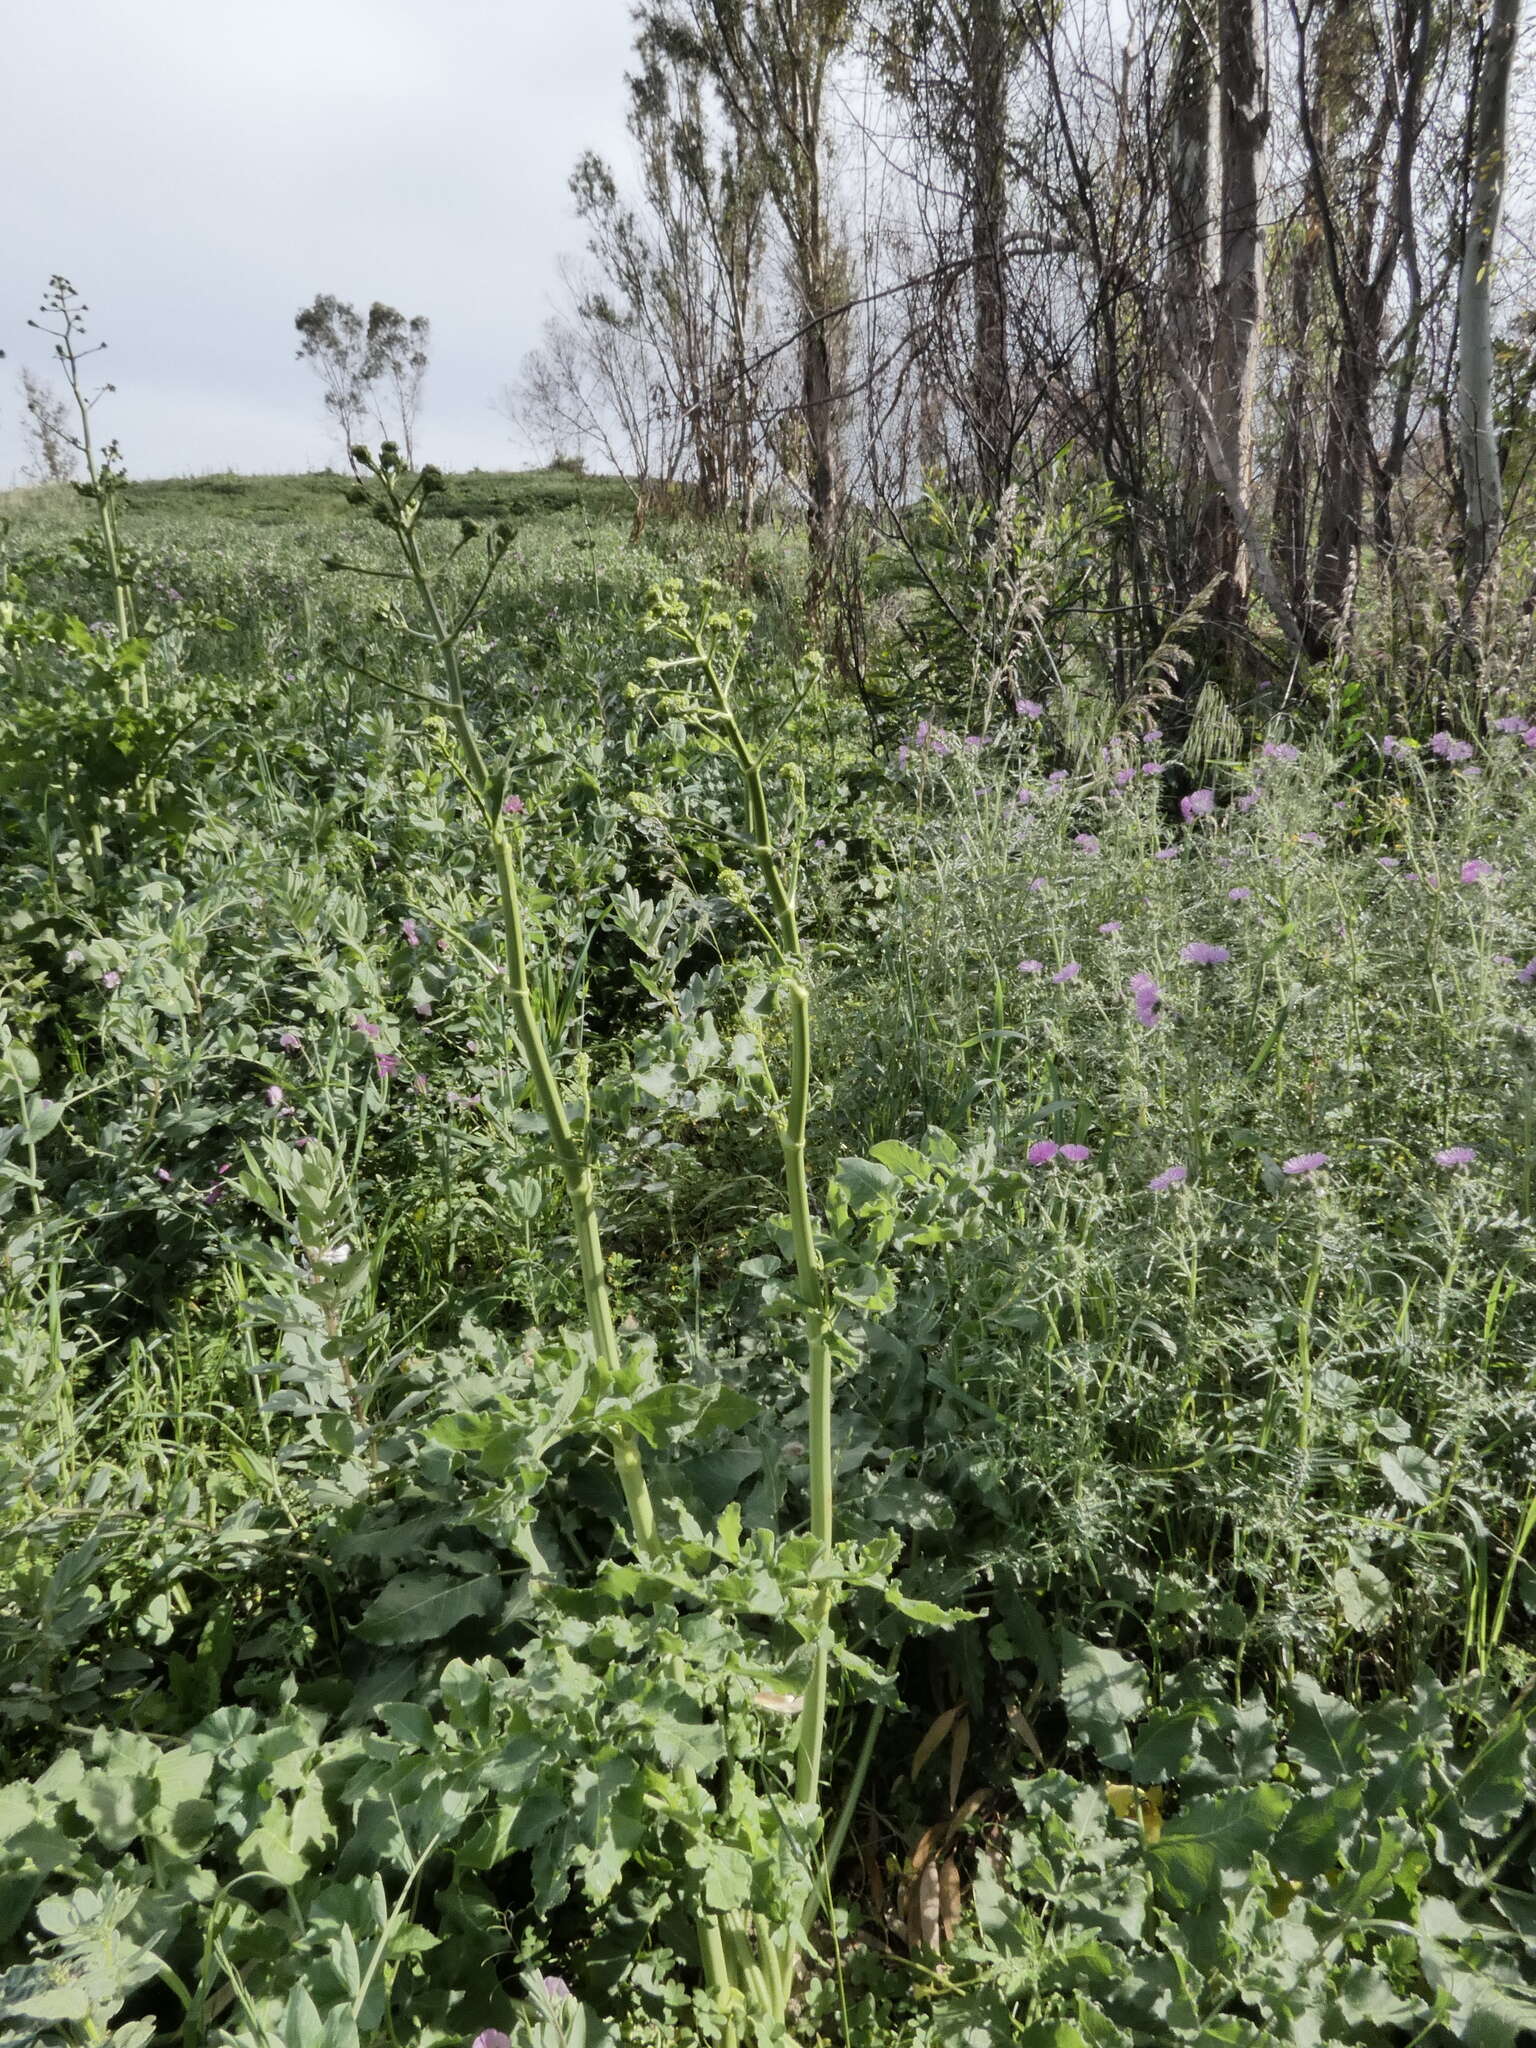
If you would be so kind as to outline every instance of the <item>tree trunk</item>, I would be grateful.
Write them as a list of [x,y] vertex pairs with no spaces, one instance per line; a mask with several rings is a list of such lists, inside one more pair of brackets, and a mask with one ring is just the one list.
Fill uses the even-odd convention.
[[1312,320],[1314,287],[1321,253],[1321,228],[1310,208],[1302,242],[1291,262],[1291,343],[1293,354],[1284,403],[1281,448],[1277,469],[1273,515],[1273,547],[1277,570],[1294,614],[1304,614],[1309,586],[1308,427],[1311,395],[1307,346]]
[[1011,477],[1013,442],[1007,350],[1007,284],[1005,251],[1007,196],[1006,167],[1007,72],[1002,0],[971,0],[968,23],[968,63],[971,109],[970,211],[974,307],[973,388],[973,436],[978,492],[987,505],[997,506]]
[[821,626],[831,588],[834,563],[841,523],[841,472],[838,443],[832,335],[824,304],[819,314],[810,314],[802,346],[802,400],[807,450],[808,532],[809,563],[808,610],[814,626]]
[[[1221,163],[1221,262],[1213,336],[1211,409],[1226,472],[1243,503],[1251,498],[1254,409],[1264,308],[1264,248],[1261,203],[1269,115],[1266,28],[1262,0],[1219,0],[1218,25],[1219,128]],[[1227,578],[1216,600],[1217,615],[1229,626],[1240,625],[1246,613],[1247,557],[1233,505],[1222,497],[1215,561]]]
[[1469,207],[1459,281],[1458,435],[1464,497],[1463,613],[1469,625],[1479,611],[1483,586],[1494,561],[1502,530],[1502,479],[1493,408],[1493,344],[1491,318],[1491,275],[1496,253],[1507,166],[1508,105],[1519,23],[1520,0],[1492,0],[1491,18],[1482,34],[1469,111],[1472,144]]
[[[1217,213],[1218,109],[1209,28],[1193,0],[1183,0],[1169,86],[1168,243],[1166,289],[1168,334],[1178,357],[1199,389],[1208,387],[1210,368],[1210,320],[1217,279]],[[1187,550],[1191,531],[1211,490],[1199,428],[1177,386],[1169,406],[1170,460],[1182,482],[1186,531],[1173,536],[1173,554]],[[1190,584],[1191,591],[1206,582],[1196,565]]]

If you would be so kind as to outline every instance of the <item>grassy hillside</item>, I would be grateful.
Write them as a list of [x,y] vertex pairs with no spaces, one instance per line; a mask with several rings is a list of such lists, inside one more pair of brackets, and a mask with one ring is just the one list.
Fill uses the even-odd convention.
[[[220,521],[256,527],[312,526],[348,517],[344,493],[354,479],[332,470],[289,476],[246,476],[227,474],[133,482],[123,499],[125,528],[131,534],[165,536],[179,528],[198,528]],[[434,516],[481,519],[576,514],[593,520],[631,515],[632,499],[618,478],[574,476],[564,471],[499,472],[478,470],[448,477],[449,491],[433,506]],[[0,518],[13,520],[19,532],[77,530],[80,517],[79,497],[67,486],[32,486],[0,494]]]

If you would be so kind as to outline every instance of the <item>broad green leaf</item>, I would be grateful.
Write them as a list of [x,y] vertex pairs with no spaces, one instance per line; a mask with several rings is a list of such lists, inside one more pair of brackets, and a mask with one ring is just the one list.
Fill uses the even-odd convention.
[[841,1189],[853,1214],[861,1215],[884,1204],[900,1185],[896,1175],[875,1160],[858,1158],[844,1158],[839,1163],[834,1176],[835,1184]]
[[1345,1623],[1352,1629],[1371,1631],[1381,1628],[1392,1617],[1393,1601],[1390,1582],[1380,1570],[1368,1564],[1340,1566],[1333,1574],[1333,1583]]
[[1296,1799],[1268,1853],[1276,1870],[1288,1878],[1311,1881],[1335,1867],[1342,1859],[1346,1846],[1356,1830],[1364,1792],[1363,1781],[1354,1779]]
[[1306,1780],[1326,1787],[1357,1775],[1367,1762],[1361,1717],[1344,1701],[1322,1691],[1310,1676],[1301,1676],[1292,1686],[1290,1725],[1286,1743],[1287,1752]]
[[1061,1664],[1060,1691],[1073,1736],[1094,1751],[1100,1762],[1122,1769],[1131,1766],[1129,1725],[1144,1711],[1148,1682],[1141,1666],[1111,1649],[1091,1643],[1064,1629],[1057,1629],[1056,1638]]
[[1428,1453],[1414,1445],[1405,1443],[1394,1450],[1385,1449],[1378,1453],[1377,1461],[1379,1468],[1398,1498],[1411,1506],[1424,1506],[1434,1499],[1440,1488],[1443,1474],[1439,1463]]
[[1281,1785],[1268,1784],[1196,1798],[1165,1822],[1159,1840],[1144,1850],[1159,1890],[1177,1907],[1188,1910],[1247,1879],[1254,1855],[1268,1845],[1286,1816],[1291,1797]]
[[884,1589],[884,1596],[888,1604],[906,1617],[923,1626],[936,1628],[957,1626],[974,1619],[969,1610],[961,1608],[944,1608],[932,1602],[907,1596],[899,1586],[887,1585]]
[[1532,1796],[1533,1786],[1531,1763],[1532,1730],[1524,1715],[1514,1715],[1477,1753],[1453,1790],[1452,1809],[1465,1827],[1482,1836],[1501,1838]]
[[392,1579],[372,1603],[358,1624],[357,1633],[367,1641],[383,1645],[436,1641],[469,1618],[489,1616],[499,1605],[503,1590],[500,1576],[489,1572],[465,1579],[441,1572],[407,1572]]
[[930,1162],[915,1148],[901,1141],[892,1139],[879,1142],[870,1148],[870,1159],[894,1175],[909,1180],[927,1180],[931,1173]]

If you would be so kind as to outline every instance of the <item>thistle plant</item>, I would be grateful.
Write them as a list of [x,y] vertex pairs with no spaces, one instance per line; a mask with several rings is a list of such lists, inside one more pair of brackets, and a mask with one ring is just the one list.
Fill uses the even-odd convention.
[[[777,779],[788,808],[776,819],[765,755],[750,739],[732,703],[732,688],[747,646],[750,614],[713,612],[695,618],[675,585],[655,594],[649,625],[679,650],[651,662],[663,714],[682,717],[705,745],[727,753],[737,771],[746,821],[739,850],[754,869],[766,915],[755,910],[744,874],[725,866],[720,878],[725,894],[750,916],[768,947],[787,1025],[788,1092],[772,1104],[782,1155],[809,1400],[810,1541],[793,1550],[811,1655],[801,1694],[771,1694],[771,1712],[795,1715],[791,1862],[801,1875],[774,1913],[706,1905],[698,1911],[700,1954],[728,2048],[745,2038],[781,2039],[823,1865],[822,1770],[834,1614],[840,1590],[852,1581],[879,1585],[882,1560],[841,1558],[834,1546],[832,1400],[834,1324],[806,1166],[811,1083],[811,1010],[806,957],[795,910],[797,847],[804,816],[804,784],[795,764],[781,765]],[[518,1048],[565,1190],[578,1256],[599,1408],[608,1407],[604,1434],[622,1487],[632,1548],[656,1585],[696,1583],[698,1547],[685,1510],[659,1522],[641,1450],[646,1431],[625,1419],[624,1401],[644,1391],[614,1321],[595,1181],[590,1119],[570,1112],[534,989],[526,889],[521,870],[524,801],[477,731],[466,698],[461,650],[512,541],[505,525],[485,533],[465,519],[450,549],[429,548],[420,525],[445,482],[434,466],[411,472],[392,443],[376,454],[361,445],[350,451],[363,481],[349,495],[390,533],[398,559],[387,567],[329,557],[325,566],[381,579],[399,593],[379,617],[430,659],[436,687],[404,692],[432,712],[485,825],[500,906],[506,997]],[[708,1814],[712,1801],[691,1773],[674,1810]],[[364,670],[386,688],[404,687]],[[686,1678],[680,1651],[675,1676]]]
[[68,278],[54,274],[39,310],[45,319],[28,321],[29,326],[51,338],[79,420],[79,432],[64,437],[84,462],[88,479],[74,487],[95,506],[105,560],[112,586],[116,625],[120,639],[126,641],[137,632],[134,598],[118,530],[117,501],[127,482],[119,445],[114,439],[98,447],[91,420],[97,403],[116,389],[109,381],[92,392],[87,390],[85,364],[107,348],[103,341],[86,347],[84,317],[89,310]]

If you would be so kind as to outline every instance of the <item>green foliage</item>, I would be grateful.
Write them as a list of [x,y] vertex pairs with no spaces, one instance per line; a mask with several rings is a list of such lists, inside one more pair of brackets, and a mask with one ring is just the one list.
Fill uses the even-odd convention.
[[[747,2037],[735,1984],[813,1895],[790,2031],[861,2042],[1514,2042],[1532,2027],[1533,1328],[1531,755],[1519,732],[1490,734],[1465,764],[1420,748],[1365,763],[1359,747],[1206,721],[1183,757],[1109,713],[1079,644],[1091,717],[1041,669],[1035,718],[936,645],[904,758],[872,765],[848,706],[792,656],[793,619],[666,589],[736,572],[735,545],[529,509],[461,653],[464,696],[516,835],[532,1004],[607,1244],[618,1366],[598,1364],[564,1182],[507,997],[492,857],[416,642],[379,622],[380,581],[318,576],[320,551],[390,569],[382,529],[303,484],[126,495],[142,633],[116,634],[103,560],[34,531],[7,560],[0,662],[0,1004],[0,2041],[8,2048],[435,2048],[496,2028],[525,2048]],[[791,891],[818,1062],[806,1088],[805,1208],[823,1296],[807,1321],[805,1227],[784,1178],[795,1016],[762,844]],[[836,1542],[814,1539],[810,1351],[819,1336],[835,1387]],[[829,1829],[794,1794],[802,1709],[827,1649]],[[640,1452],[666,1540],[654,1558],[630,1550],[612,1451]],[[697,669],[703,643],[734,665],[728,702],[766,806],[744,835],[740,754]],[[450,595],[470,597],[472,547],[434,520],[420,543]],[[719,1981],[699,1964],[699,1908],[742,1938]],[[1187,822],[1145,761],[1210,783]],[[1149,1025],[1128,982],[1157,981]]]

